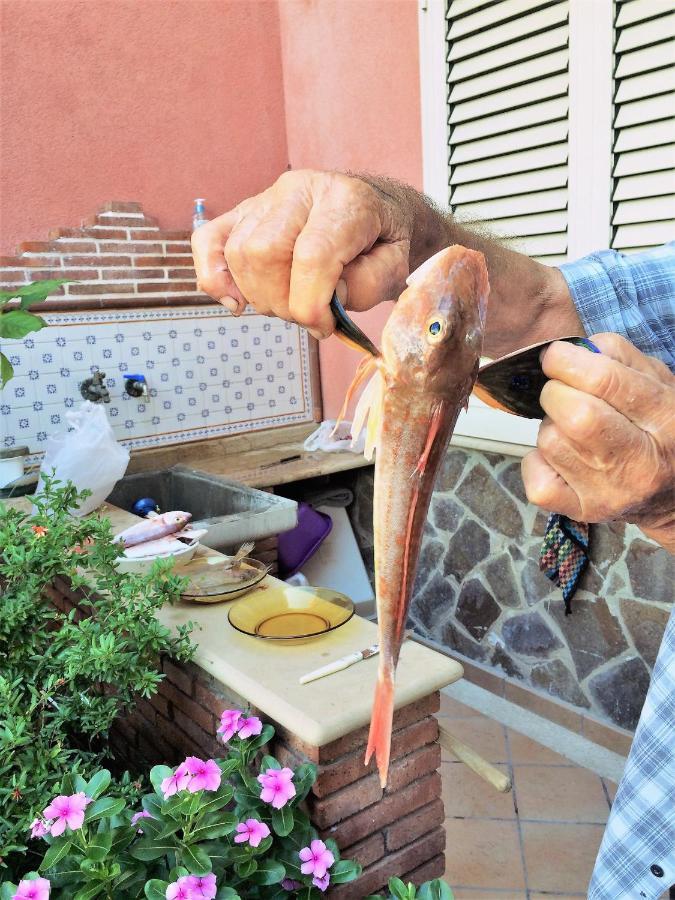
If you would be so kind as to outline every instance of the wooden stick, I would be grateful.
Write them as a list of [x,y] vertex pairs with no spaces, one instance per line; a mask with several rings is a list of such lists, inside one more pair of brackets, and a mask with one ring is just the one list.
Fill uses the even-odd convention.
[[466,765],[480,777],[491,785],[499,792],[506,793],[510,791],[512,787],[511,779],[505,774],[483,758],[472,748],[454,736],[443,727],[439,725],[439,741],[441,746]]

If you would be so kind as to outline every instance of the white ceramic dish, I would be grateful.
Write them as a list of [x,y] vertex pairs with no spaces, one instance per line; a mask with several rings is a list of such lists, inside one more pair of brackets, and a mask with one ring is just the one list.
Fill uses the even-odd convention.
[[157,559],[170,559],[174,560],[174,567],[178,568],[189,562],[193,557],[200,542],[196,540],[186,545],[185,549],[170,553],[158,554],[151,556],[131,559],[123,556],[118,559],[116,565],[118,570],[123,573],[144,574],[148,572]]

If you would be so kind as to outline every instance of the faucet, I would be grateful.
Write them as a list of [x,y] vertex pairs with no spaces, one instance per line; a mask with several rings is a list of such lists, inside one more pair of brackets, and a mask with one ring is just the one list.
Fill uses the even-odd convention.
[[149,393],[145,376],[141,374],[124,374],[125,384],[125,392],[131,397],[135,397],[148,396]]
[[104,382],[106,376],[104,372],[97,371],[89,378],[84,380],[80,385],[80,392],[83,398],[94,403],[102,402],[106,403],[110,403],[110,396],[107,388]]

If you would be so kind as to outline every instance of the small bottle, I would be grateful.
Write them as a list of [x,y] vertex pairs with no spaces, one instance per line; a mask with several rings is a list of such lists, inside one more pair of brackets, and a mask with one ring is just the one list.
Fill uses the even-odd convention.
[[194,200],[194,209],[192,221],[192,225],[193,231],[208,221],[205,215],[205,210],[204,205],[205,201],[202,197]]

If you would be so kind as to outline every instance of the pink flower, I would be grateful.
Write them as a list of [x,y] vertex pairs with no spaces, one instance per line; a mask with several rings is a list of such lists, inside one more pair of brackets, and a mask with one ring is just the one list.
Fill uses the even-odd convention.
[[208,874],[204,876],[185,876],[179,881],[185,881],[189,888],[191,900],[213,900],[216,896],[217,890],[215,874]]
[[263,839],[270,835],[270,829],[266,824],[253,818],[249,818],[244,822],[238,824],[236,828],[237,833],[234,838],[234,843],[241,843],[248,842],[251,847],[257,848]]
[[186,788],[190,780],[190,775],[186,763],[182,762],[176,769],[172,775],[164,779],[161,783],[160,788],[164,795],[164,799],[167,800],[181,790]]
[[240,720],[238,730],[238,738],[245,739],[251,736],[258,736],[262,731],[262,721],[257,717],[251,717]]
[[221,724],[217,731],[222,737],[224,743],[228,743],[237,732],[239,727],[239,723],[242,717],[242,712],[238,710],[224,710],[221,716]]
[[31,838],[37,838],[44,837],[50,831],[46,823],[37,817],[31,824]]
[[325,892],[329,884],[330,880],[330,874],[326,873],[324,876],[320,877],[315,875],[312,881],[313,885],[320,889],[323,892]]
[[[133,815],[131,821],[131,825],[135,826],[140,819],[145,818],[155,819],[149,812],[145,810],[141,810]],[[136,833],[143,834],[143,831],[140,827]]]
[[176,881],[168,885],[165,894],[166,900],[193,900],[193,895],[190,883],[191,876],[183,876]]
[[50,880],[39,877],[31,880],[24,880],[20,881],[17,891],[12,897],[12,900],[48,900],[50,892]]
[[214,759],[204,761],[194,756],[186,757],[185,764],[190,775],[192,776],[187,787],[189,792],[194,793],[200,790],[216,791],[220,786],[222,775],[221,770]]
[[88,804],[92,802],[92,798],[88,797],[82,792],[67,796],[61,795],[56,797],[42,813],[46,820],[54,820],[49,826],[49,830],[52,836],[57,837],[65,832],[66,826],[72,830],[80,829],[84,821],[84,812]]
[[301,871],[304,875],[312,874],[320,879],[324,878],[328,869],[334,862],[334,856],[326,846],[324,842],[320,840],[313,840],[309,846],[301,849],[299,852],[299,856],[302,862]]
[[296,890],[302,887],[302,883],[288,878],[284,878],[281,883],[281,887],[285,890],[290,891]]
[[269,769],[264,773],[258,775],[257,780],[262,786],[260,798],[263,802],[271,803],[274,808],[280,809],[297,793],[292,782],[293,776],[293,771],[289,768],[283,768],[281,769]]

